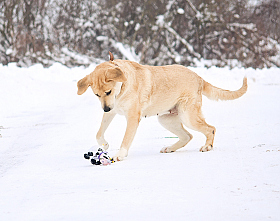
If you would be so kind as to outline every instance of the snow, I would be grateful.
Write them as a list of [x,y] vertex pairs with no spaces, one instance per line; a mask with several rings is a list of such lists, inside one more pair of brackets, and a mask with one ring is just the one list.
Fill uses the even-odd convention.
[[[203,97],[203,111],[207,122],[215,126],[217,130],[214,145],[214,150],[206,153],[198,152],[206,140],[202,134],[189,130],[195,138],[185,147],[175,153],[167,154],[159,154],[160,149],[175,142],[176,138],[166,138],[174,136],[159,125],[156,118],[152,117],[142,120],[127,159],[108,166],[94,166],[82,156],[91,146],[96,145],[95,136],[103,114],[98,100],[89,89],[83,96],[76,95],[76,82],[94,69],[94,64],[87,68],[67,68],[57,63],[49,68],[44,68],[40,65],[35,65],[29,68],[19,68],[14,64],[0,67],[0,150],[0,220],[168,220],[280,220],[280,139],[279,135],[280,125],[279,112],[280,77],[278,68],[258,70],[238,68],[233,69],[213,67],[209,69],[201,68],[190,68],[217,87],[234,90],[241,86],[243,76],[247,75],[249,87],[247,94],[238,100],[221,102],[215,102]],[[110,126],[106,135],[110,145],[109,153],[112,157],[117,151],[122,140],[126,124],[124,116],[117,116]]]
[[141,26],[138,22],[135,26],[134,30],[137,31],[141,28]]
[[80,63],[84,64],[88,64],[90,63],[88,57],[84,56],[74,52],[69,51],[68,48],[65,47],[61,49],[62,52],[70,57],[75,59]]
[[165,23],[164,19],[164,15],[158,15],[157,18],[156,24],[161,27],[163,27]]
[[232,27],[245,28],[249,30],[256,31],[257,31],[256,26],[256,25],[252,23],[248,24],[233,23],[231,23],[227,24],[228,27]]
[[184,9],[180,8],[178,8],[177,11],[178,14],[184,14],[185,13]]

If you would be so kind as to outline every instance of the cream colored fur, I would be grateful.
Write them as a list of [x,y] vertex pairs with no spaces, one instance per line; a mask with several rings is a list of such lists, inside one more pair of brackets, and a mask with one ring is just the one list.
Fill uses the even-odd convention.
[[104,137],[104,133],[116,114],[126,115],[127,123],[127,128],[120,149],[114,157],[114,160],[123,160],[127,155],[141,118],[157,115],[161,125],[179,137],[179,141],[172,146],[161,149],[162,153],[169,153],[185,146],[193,137],[182,125],[201,132],[206,136],[206,144],[199,150],[203,152],[213,149],[213,144],[216,128],[206,123],[201,111],[202,99],[202,94],[213,100],[229,100],[236,99],[243,95],[247,90],[247,79],[244,78],[242,87],[236,91],[229,91],[218,88],[205,81],[195,73],[182,65],[154,66],[141,65],[135,62],[123,60],[115,60],[102,63],[96,67],[94,71],[79,81],[77,85],[79,95],[83,94],[90,85],[94,94],[97,95],[101,103],[104,113],[101,125],[96,137],[100,146],[104,143],[106,150],[109,146]]

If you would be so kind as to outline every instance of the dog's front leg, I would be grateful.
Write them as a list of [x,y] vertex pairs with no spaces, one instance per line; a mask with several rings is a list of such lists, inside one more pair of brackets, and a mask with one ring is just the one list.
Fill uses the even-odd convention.
[[104,112],[100,128],[96,136],[96,139],[98,143],[100,146],[103,145],[105,150],[107,150],[109,147],[109,145],[107,141],[105,140],[104,135],[105,132],[111,122],[115,116],[116,114],[116,113],[112,111],[110,112]]
[[124,159],[128,154],[128,151],[131,145],[137,130],[140,120],[140,111],[134,111],[130,113],[129,113],[127,117],[127,126],[125,134],[120,149],[113,158],[116,161],[120,161]]

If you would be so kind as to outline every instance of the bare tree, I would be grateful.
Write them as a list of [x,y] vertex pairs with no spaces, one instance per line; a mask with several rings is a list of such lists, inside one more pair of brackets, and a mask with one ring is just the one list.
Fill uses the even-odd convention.
[[[220,66],[239,66],[259,68],[275,66],[280,66],[280,61],[278,57],[280,49],[279,42],[279,0],[273,0],[263,1],[255,6],[249,6],[246,0],[160,0],[148,1],[126,0],[122,1],[112,0],[10,0],[0,0],[0,63],[5,64],[16,61],[19,66],[28,66],[35,63],[41,63],[45,66],[49,66],[54,62],[60,62],[68,66],[87,65],[99,58],[106,58],[110,49],[118,58],[130,59],[137,58],[141,63],[155,65],[171,64],[176,63],[186,65],[195,65],[198,60],[203,59],[210,60],[212,64]],[[127,51],[131,53],[132,57],[128,55]]]

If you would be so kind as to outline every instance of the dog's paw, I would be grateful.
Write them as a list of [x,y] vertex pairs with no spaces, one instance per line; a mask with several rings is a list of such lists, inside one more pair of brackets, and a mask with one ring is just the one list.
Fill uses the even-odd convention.
[[202,147],[201,146],[200,152],[205,152],[209,151],[213,149],[213,146],[211,145],[206,145]]
[[103,144],[102,145],[103,147],[106,151],[109,147],[109,144],[107,143]]
[[175,151],[170,148],[172,147],[165,147],[161,149],[160,152],[161,153],[171,153]]
[[98,145],[102,146],[106,151],[109,147],[109,143],[104,139],[98,139],[97,141]]
[[114,161],[120,161],[124,160],[125,156],[126,158],[128,154],[128,152],[125,148],[121,148],[116,154],[113,158]]

